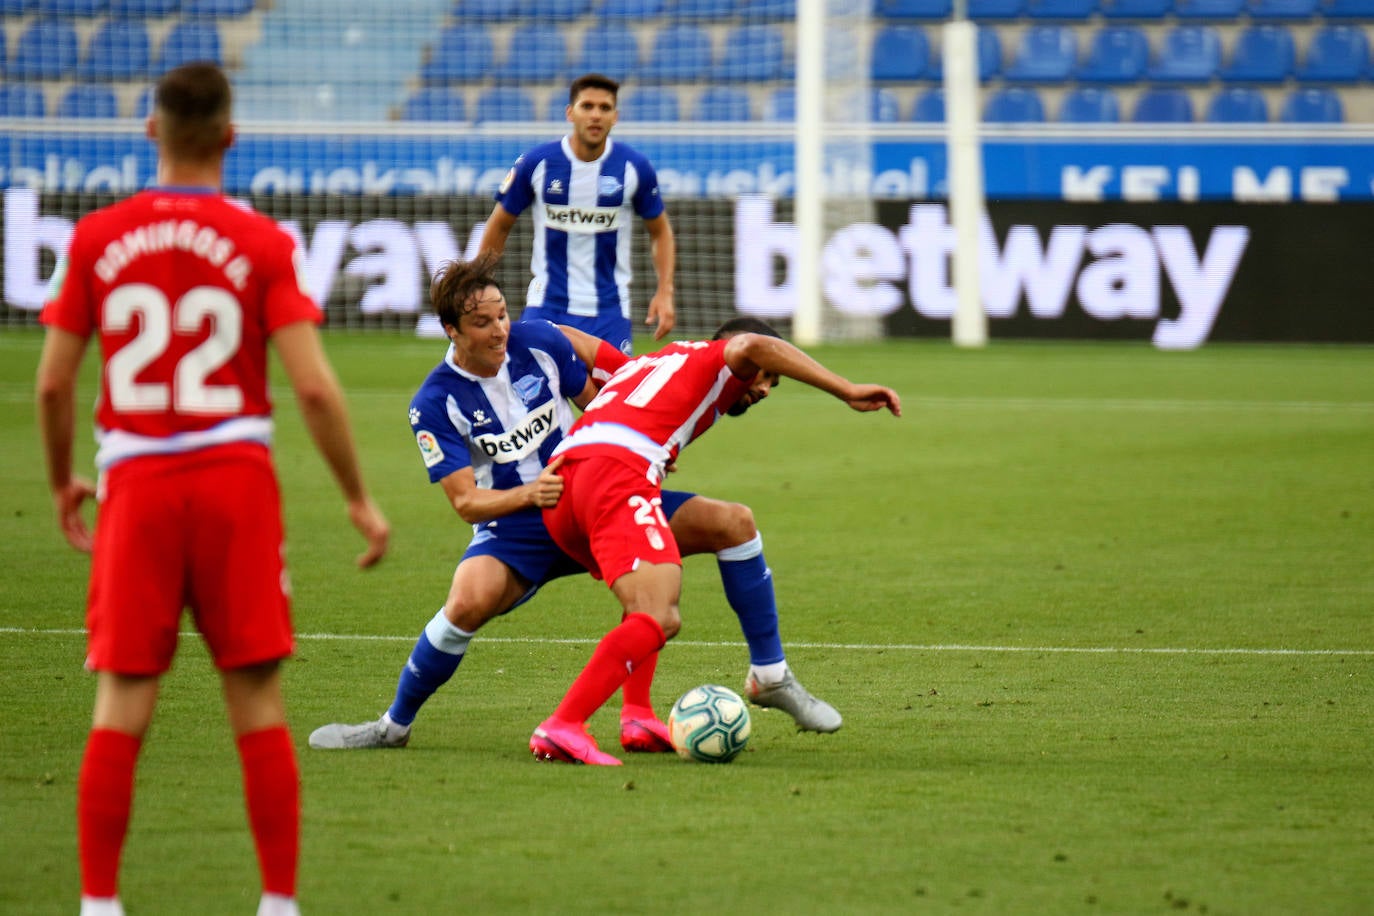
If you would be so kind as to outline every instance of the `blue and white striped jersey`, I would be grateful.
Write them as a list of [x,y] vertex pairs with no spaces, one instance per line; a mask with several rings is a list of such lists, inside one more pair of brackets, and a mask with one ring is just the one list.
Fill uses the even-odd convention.
[[595,161],[583,162],[574,155],[567,137],[535,147],[519,158],[498,189],[495,199],[510,213],[517,216],[533,204],[534,237],[531,270],[533,277],[525,304],[575,316],[618,316],[628,323],[630,315],[631,243],[635,229],[633,215],[652,220],[664,212],[655,171],[646,157],[627,145],[608,139],[602,155]]
[[432,483],[471,465],[478,487],[506,490],[534,480],[575,418],[568,400],[583,391],[588,373],[563,333],[546,321],[512,323],[505,361],[496,377],[484,378],[470,374],[454,365],[451,352],[426,378],[410,403],[409,420]]

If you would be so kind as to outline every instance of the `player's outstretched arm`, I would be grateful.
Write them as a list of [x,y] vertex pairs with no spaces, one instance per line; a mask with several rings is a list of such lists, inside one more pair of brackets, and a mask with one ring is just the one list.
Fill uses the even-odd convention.
[[341,388],[325,354],[315,327],[307,322],[295,322],[276,330],[272,339],[294,391],[307,429],[346,499],[350,521],[367,542],[367,548],[357,559],[358,566],[365,568],[376,564],[386,552],[390,530],[389,524],[366,490],[357,456],[348,415]]
[[80,511],[84,501],[95,496],[95,490],[91,482],[72,475],[72,464],[77,376],[87,343],[86,339],[54,326],[47,331],[36,379],[37,412],[49,483],[60,530],[72,548],[89,553],[94,540]]
[[893,389],[878,385],[854,383],[824,366],[803,351],[782,339],[763,335],[746,333],[731,337],[724,353],[727,364],[738,375],[749,375],[760,370],[800,381],[833,395],[857,411],[866,412],[886,408],[895,416],[901,416],[900,398]]

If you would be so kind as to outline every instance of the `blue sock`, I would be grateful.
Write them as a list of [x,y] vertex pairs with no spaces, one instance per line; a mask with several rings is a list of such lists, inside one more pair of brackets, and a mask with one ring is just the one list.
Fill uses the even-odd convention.
[[444,616],[442,609],[420,635],[400,676],[393,702],[387,712],[392,722],[404,726],[410,725],[427,699],[450,679],[463,659],[467,644],[472,635],[452,625]]
[[735,612],[748,645],[751,663],[755,665],[773,664],[784,661],[785,655],[779,633],[779,621],[771,573],[763,556],[761,536],[757,535],[747,543],[717,552],[718,564],[727,601]]

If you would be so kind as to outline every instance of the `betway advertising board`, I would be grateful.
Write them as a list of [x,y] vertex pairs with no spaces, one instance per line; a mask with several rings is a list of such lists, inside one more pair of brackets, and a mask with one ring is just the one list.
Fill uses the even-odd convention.
[[[1109,130],[1038,125],[1030,129],[987,127],[983,137],[986,194],[993,199],[1126,200],[1348,201],[1374,199],[1374,128],[1353,126],[1301,131],[1268,124],[1261,130],[1122,125]],[[447,131],[382,131],[368,134],[243,132],[227,160],[226,189],[236,195],[491,195],[516,157],[536,141],[558,135],[560,125],[533,125],[498,134],[463,125]],[[752,193],[789,198],[795,186],[791,128],[733,130],[728,134],[710,130],[651,131],[626,124],[616,134],[648,154],[657,167],[666,200],[723,198]],[[141,132],[25,128],[8,131],[0,145],[0,187],[27,187],[46,192],[132,192],[152,182],[155,169],[153,150]],[[826,180],[835,195],[897,200],[945,197],[947,176],[946,142],[939,129],[884,125],[864,135],[862,163],[832,152]]]
[[[1191,349],[1212,341],[1374,342],[1374,203],[1284,204],[1009,201],[990,203],[980,233],[980,291],[993,338],[1123,339],[1148,341],[1163,349]],[[472,256],[491,203],[487,198],[258,196],[249,202],[279,220],[300,242],[307,282],[333,327],[414,328],[425,312],[426,279],[446,260]],[[880,318],[888,334],[947,337],[955,302],[951,259],[955,236],[945,204],[926,201],[880,201],[871,220],[833,228],[824,239],[821,280],[828,305],[844,313]],[[711,332],[692,303],[731,304],[740,312],[784,322],[794,314],[798,230],[791,220],[791,202],[745,194],[733,200],[677,200],[671,209],[679,228],[679,330],[693,336]],[[69,242],[74,216],[115,198],[110,195],[39,194],[21,187],[4,191],[2,325],[31,324],[57,260]],[[522,290],[530,234],[518,227],[503,263],[507,289]],[[643,249],[637,272],[652,275]],[[683,230],[685,226],[712,227],[703,234]]]

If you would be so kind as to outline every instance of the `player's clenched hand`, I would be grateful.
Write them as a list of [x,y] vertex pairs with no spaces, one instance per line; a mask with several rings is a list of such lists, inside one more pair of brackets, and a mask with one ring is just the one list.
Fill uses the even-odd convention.
[[367,542],[367,548],[355,561],[360,568],[368,568],[378,563],[387,551],[390,533],[390,525],[369,496],[349,503],[348,509],[350,520],[355,528]]
[[54,505],[60,529],[70,545],[81,552],[90,553],[92,549],[93,539],[81,511],[84,500],[95,497],[95,490],[90,482],[81,478],[73,478],[68,484],[53,492]]
[[533,489],[532,494],[533,506],[540,508],[550,508],[556,505],[563,491],[564,482],[557,472],[564,460],[564,456],[558,456],[543,468],[539,476],[532,484]]
[[856,411],[867,412],[886,408],[895,416],[901,416],[900,398],[894,390],[882,386],[865,384],[852,385],[852,390],[844,399],[847,404]]

